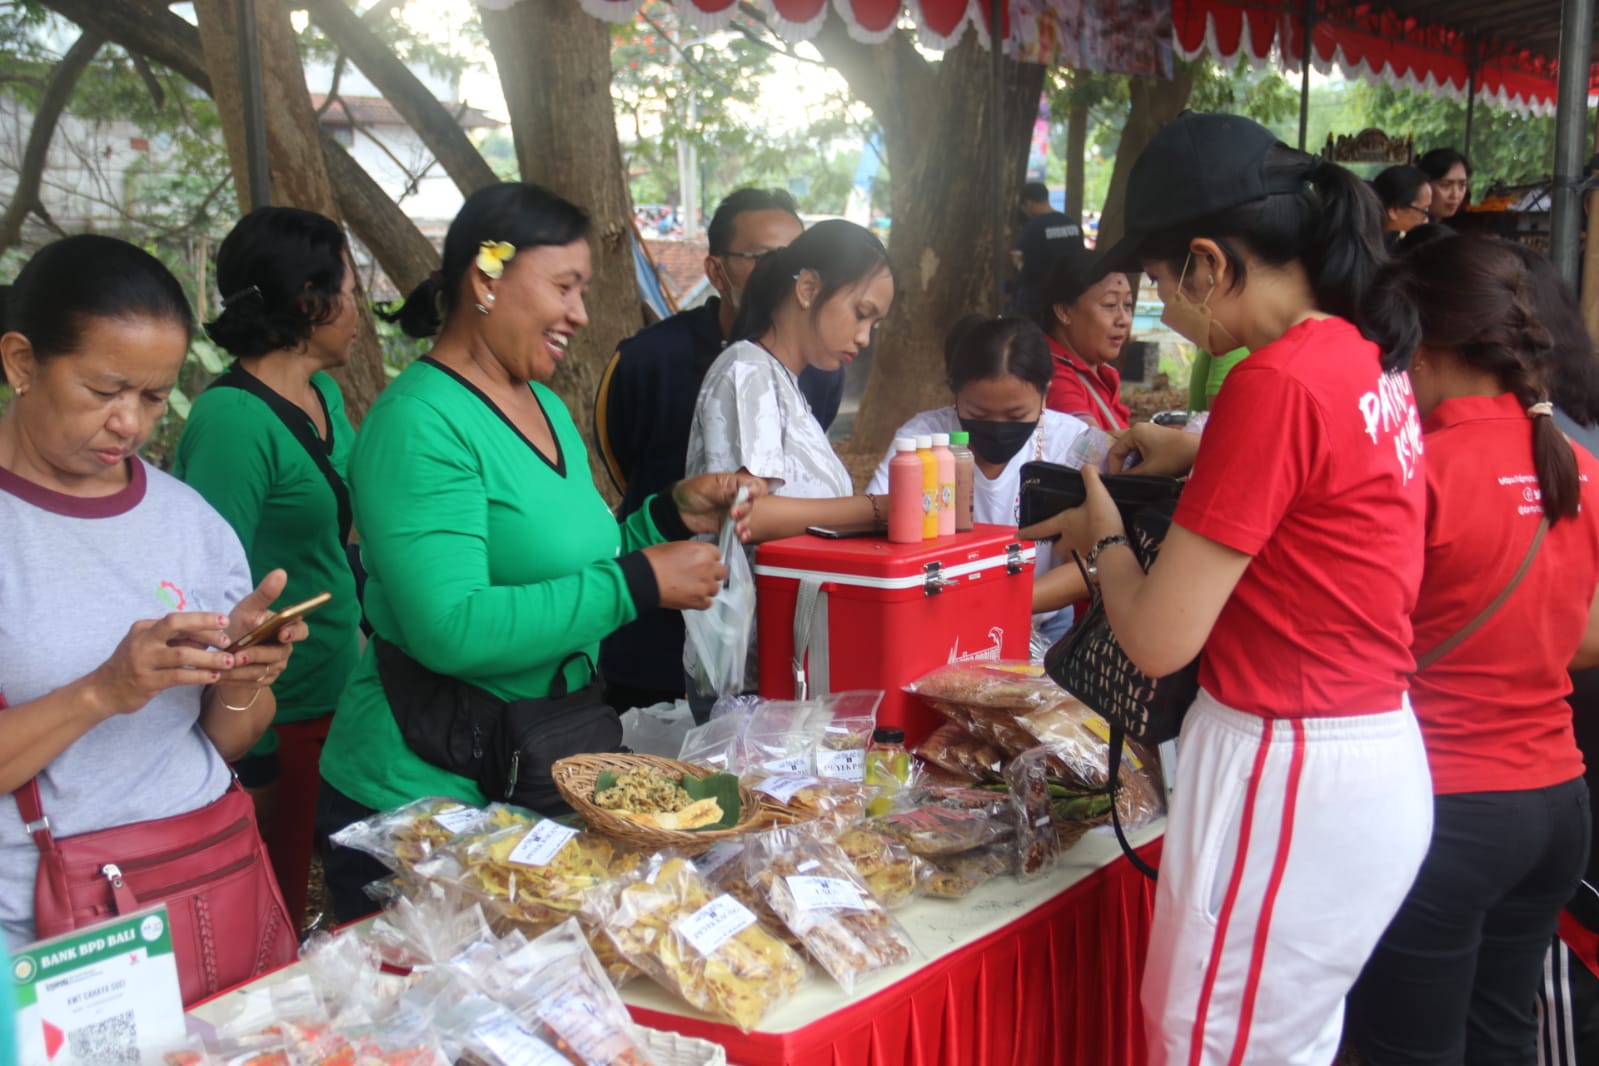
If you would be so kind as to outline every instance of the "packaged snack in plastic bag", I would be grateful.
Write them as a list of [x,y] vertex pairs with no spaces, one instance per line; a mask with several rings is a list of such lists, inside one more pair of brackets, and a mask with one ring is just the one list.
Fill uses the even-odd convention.
[[1013,759],[1005,773],[1017,826],[1016,849],[1016,876],[1022,880],[1031,880],[1048,872],[1053,866],[1060,852],[1060,841],[1054,822],[1049,781],[1049,762],[1043,749],[1034,749]]
[[842,693],[825,698],[831,713],[815,755],[815,770],[818,776],[859,784],[864,782],[866,754],[875,730],[877,710],[884,693],[873,691]]
[[1051,755],[1056,766],[1089,788],[1104,786],[1108,782],[1109,759],[1109,728],[1103,717],[1064,692],[1060,700],[1041,706],[1019,716],[1018,721]]
[[1016,721],[1019,716],[1069,696],[1031,662],[970,662],[945,665],[905,687],[905,691],[919,696],[938,712],[967,731],[994,744],[1011,757],[1037,744],[1034,737]]
[[1007,795],[1004,790],[994,791],[987,788],[978,788],[939,786],[929,786],[918,789],[907,797],[909,806],[934,806],[948,809],[981,812],[997,823],[1009,822],[1010,810]]
[[577,922],[569,920],[530,942],[504,959],[497,985],[498,996],[529,1029],[547,1041],[576,1066],[637,1066],[648,1061],[637,1041],[627,1008],[611,985]]
[[932,857],[928,861],[933,871],[920,888],[924,894],[934,898],[961,899],[982,884],[1012,869],[1013,851],[1011,843],[989,845],[954,854]]
[[1011,836],[1011,827],[994,819],[986,812],[929,805],[914,807],[871,820],[868,824],[903,844],[915,855],[936,856],[960,853]]
[[835,814],[848,821],[857,821],[863,817],[874,792],[871,788],[834,779],[819,778],[808,774],[775,774],[768,771],[757,770],[745,774],[741,780],[769,806],[794,819],[807,820]]
[[444,1043],[460,1066],[572,1066],[572,1060],[563,1054],[503,1005],[485,997],[475,997],[454,1006],[437,1019]]
[[[734,521],[730,517],[724,522],[718,545],[728,576],[707,610],[684,612],[686,640],[684,661],[698,693],[703,696],[735,695],[745,690],[748,652],[755,621],[755,585],[747,550],[738,538]],[[737,505],[747,501],[747,490],[740,490]]]
[[693,1006],[725,1019],[748,1032],[768,1011],[791,995],[805,977],[805,962],[796,952],[759,925],[754,913],[728,894],[714,895],[688,859],[664,854],[653,857],[647,867],[632,873],[609,906],[604,929],[624,955],[665,988],[676,993]]
[[745,772],[760,770],[784,774],[810,774],[859,784],[864,780],[865,756],[875,725],[876,712],[884,693],[865,690],[837,693],[818,699],[799,701],[762,701],[751,711],[743,730],[740,765]]
[[1158,752],[1154,749],[1129,740],[1124,750],[1115,797],[1119,815],[1124,831],[1141,827],[1166,813],[1166,794]]
[[332,835],[333,844],[366,852],[396,871],[406,871],[461,835],[514,824],[531,817],[517,808],[501,805],[480,809],[444,797],[427,797],[354,823]]
[[910,938],[873,894],[843,851],[836,845],[795,827],[775,830],[752,837],[746,855],[746,875],[787,928],[800,940],[806,951],[846,992],[853,992],[857,978],[910,960],[915,952]]
[[887,909],[894,910],[911,901],[921,878],[925,876],[926,867],[906,846],[870,824],[849,826],[836,836],[836,843],[877,898]]
[[446,892],[441,886],[426,884],[417,894],[400,899],[394,906],[380,914],[366,930],[366,937],[387,964],[403,970],[443,964],[474,942],[492,938],[492,933],[480,907],[457,893]]
[[972,734],[953,722],[945,722],[915,747],[914,754],[926,763],[973,781],[995,781],[1000,779],[1007,754],[996,745]]
[[691,728],[685,736],[677,756],[679,761],[712,768],[721,771],[736,771],[741,765],[740,745],[746,719],[744,714],[736,712],[713,718],[704,724]]

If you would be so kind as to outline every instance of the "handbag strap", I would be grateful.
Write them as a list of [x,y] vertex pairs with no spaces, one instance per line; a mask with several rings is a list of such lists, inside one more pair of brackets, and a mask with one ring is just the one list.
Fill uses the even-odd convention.
[[[32,837],[40,853],[47,853],[54,850],[55,845],[48,818],[43,813],[41,796],[36,775],[17,788],[13,793],[25,830]],[[4,695],[0,693],[0,711],[9,708]]]
[[[212,383],[210,388],[231,387],[250,393],[268,406],[315,463],[328,484],[336,500],[340,543],[348,544],[353,523],[351,499],[348,487],[332,465],[326,444],[317,437],[310,419],[300,408],[236,363]],[[334,431],[330,420],[328,432]]]
[[1483,626],[1502,606],[1525,576],[1538,553],[1549,527],[1548,516],[1541,519],[1533,540],[1519,568],[1500,592],[1480,613],[1443,642],[1418,659],[1415,673],[1420,673],[1454,649]]
[[1066,364],[1076,373],[1087,392],[1098,407],[1106,422],[1105,428],[1107,432],[1114,432],[1123,429],[1113,411],[1098,392],[1094,382],[1090,375],[1074,364]]
[[1112,800],[1111,813],[1114,832],[1125,856],[1134,868],[1151,880],[1158,880],[1158,872],[1139,856],[1127,838],[1121,824],[1116,794],[1120,786],[1120,772],[1123,748],[1126,742],[1126,732],[1120,724],[1111,721],[1109,745],[1109,786]]

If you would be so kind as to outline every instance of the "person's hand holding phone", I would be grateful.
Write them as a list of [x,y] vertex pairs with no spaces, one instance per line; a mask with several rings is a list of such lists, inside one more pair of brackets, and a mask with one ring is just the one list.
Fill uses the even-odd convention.
[[[231,653],[234,661],[233,668],[224,672],[216,683],[234,686],[239,690],[267,688],[283,673],[292,652],[292,644],[305,639],[310,632],[306,621],[295,619],[259,642]],[[286,571],[276,568],[267,574],[256,588],[236,605],[229,615],[226,633],[230,646],[273,616],[272,604],[280,596],[287,581]]]
[[215,683],[236,666],[233,654],[216,648],[228,642],[226,631],[229,618],[212,612],[173,612],[161,618],[135,621],[109,658],[86,678],[91,700],[106,715],[135,713],[165,690],[184,685],[207,685]]

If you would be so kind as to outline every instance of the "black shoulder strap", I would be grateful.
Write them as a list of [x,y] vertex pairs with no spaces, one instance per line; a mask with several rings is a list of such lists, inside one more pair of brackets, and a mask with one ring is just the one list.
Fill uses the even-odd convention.
[[1140,872],[1152,880],[1158,880],[1158,873],[1137,854],[1125,835],[1119,816],[1119,804],[1115,801],[1121,785],[1119,779],[1123,748],[1126,741],[1126,731],[1118,724],[1110,721],[1109,754],[1109,778],[1112,800],[1112,822],[1115,835],[1128,861]]
[[316,464],[326,480],[336,500],[341,544],[348,544],[352,525],[352,510],[348,487],[333,467],[324,442],[317,438],[311,421],[302,410],[235,363],[209,386],[238,388],[251,394],[266,403]]

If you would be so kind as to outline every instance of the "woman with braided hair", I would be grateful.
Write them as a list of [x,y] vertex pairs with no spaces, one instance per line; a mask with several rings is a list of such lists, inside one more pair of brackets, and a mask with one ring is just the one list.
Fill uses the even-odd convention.
[[1520,251],[1498,239],[1464,236],[1429,244],[1392,263],[1374,290],[1374,317],[1419,315],[1421,337],[1409,374],[1424,423],[1427,501],[1425,564],[1413,625],[1417,670],[1409,692],[1425,741],[1435,792],[1433,841],[1410,892],[1350,996],[1350,1041],[1371,1066],[1401,1063],[1534,1063],[1535,993],[1558,917],[1584,870],[1590,835],[1589,796],[1573,731],[1568,668],[1599,663],[1599,630],[1593,610],[1599,575],[1599,515],[1582,498],[1599,475],[1596,459],[1568,441],[1554,421],[1546,380],[1551,333],[1533,314],[1534,278]]

